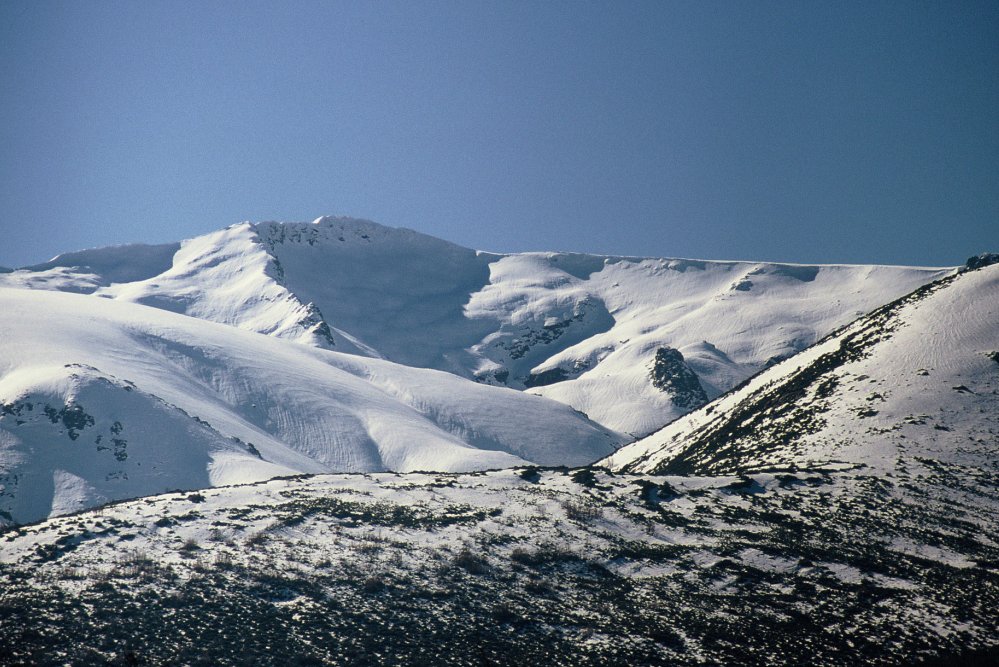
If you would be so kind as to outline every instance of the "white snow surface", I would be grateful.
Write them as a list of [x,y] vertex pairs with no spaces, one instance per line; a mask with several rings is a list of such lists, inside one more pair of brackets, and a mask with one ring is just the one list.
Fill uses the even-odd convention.
[[0,287],[0,521],[26,522],[114,500],[181,489],[256,481],[283,474],[340,471],[482,470],[529,463],[583,465],[611,452],[622,438],[558,402],[505,388],[488,386],[439,371],[407,367],[388,361],[329,351],[129,302],[86,295]]
[[654,434],[620,449],[603,462],[611,468],[642,472],[659,470],[705,434],[731,423],[733,412],[752,401],[779,394],[783,387],[798,381],[819,359],[840,349],[843,339],[864,331],[867,338],[859,358],[837,366],[819,377],[833,388],[822,397],[815,392],[798,400],[800,405],[818,418],[818,427],[797,433],[785,445],[759,447],[769,432],[781,426],[780,417],[758,426],[755,435],[733,437],[724,445],[732,450],[725,455],[745,468],[773,465],[858,465],[886,471],[894,469],[900,460],[932,460],[984,469],[994,468],[999,454],[999,264],[960,274],[920,298],[906,299],[893,315],[884,319],[862,318],[827,340],[758,375],[740,389],[672,423]]
[[497,254],[478,252],[416,232],[349,218],[322,217],[311,223],[243,223],[181,243],[168,267],[162,263],[171,246],[144,247],[148,271],[110,272],[103,253],[115,253],[122,265],[134,266],[127,247],[67,254],[45,265],[0,274],[0,285],[83,292],[151,306],[315,346],[447,372],[486,383],[525,389],[573,407],[609,429],[638,437],[652,432],[689,411],[652,384],[650,373],[658,347],[678,348],[711,399],[762,369],[771,360],[792,355],[865,312],[954,270],[949,268],[783,264],[601,256],[560,253]]

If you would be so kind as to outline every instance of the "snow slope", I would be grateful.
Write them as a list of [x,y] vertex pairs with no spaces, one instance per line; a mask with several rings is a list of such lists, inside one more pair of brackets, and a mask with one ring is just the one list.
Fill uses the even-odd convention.
[[[409,230],[390,228],[363,220],[323,217],[312,223],[244,223],[181,243],[167,268],[158,256],[145,275],[107,277],[73,254],[46,265],[0,274],[0,284],[79,291],[152,306],[316,346],[451,373],[552,398],[581,411],[608,428],[641,437],[700,405],[696,397],[714,398],[776,360],[798,352],[852,319],[953,270],[875,266],[825,266],[615,257],[558,253],[495,254],[478,252]],[[678,350],[683,360],[667,365],[657,364],[657,359],[674,358]],[[694,376],[698,385],[671,381]],[[86,252],[131,252],[126,248]]]
[[995,471],[999,455],[999,265],[990,265],[943,278],[873,312],[815,346],[753,378],[746,386],[671,424],[654,434],[619,450],[604,462],[615,470],[726,473],[792,466],[858,465],[891,472],[903,461],[910,465],[928,461]]
[[0,520],[24,522],[113,500],[169,490],[248,481],[301,472],[404,470],[473,470],[511,466],[525,462],[579,465],[608,454],[622,439],[560,403],[503,388],[489,387],[444,372],[406,367],[387,361],[328,351],[136,304],[87,295],[0,287]]

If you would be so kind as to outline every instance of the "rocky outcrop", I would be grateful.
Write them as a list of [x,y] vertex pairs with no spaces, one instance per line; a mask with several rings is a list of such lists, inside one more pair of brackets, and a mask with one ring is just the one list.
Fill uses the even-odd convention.
[[683,356],[678,350],[668,347],[661,347],[657,349],[650,377],[653,385],[660,390],[670,394],[672,402],[677,406],[688,410],[696,408],[707,403],[707,396],[696,374],[686,363]]
[[980,254],[969,258],[962,269],[962,271],[970,271],[979,269],[996,264],[999,264],[999,253],[982,253]]

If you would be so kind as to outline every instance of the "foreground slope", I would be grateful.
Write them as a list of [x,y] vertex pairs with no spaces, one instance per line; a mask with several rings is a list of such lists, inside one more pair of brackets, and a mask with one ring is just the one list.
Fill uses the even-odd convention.
[[839,464],[859,465],[878,470],[892,470],[902,461],[928,460],[995,471],[999,457],[999,263],[943,278],[881,308],[806,351],[758,375],[740,389],[611,455],[605,462],[614,469],[647,472],[727,473],[779,467]]
[[135,304],[76,294],[0,288],[0,521],[25,522],[126,497],[246,481],[299,472],[405,470],[470,470],[503,467],[526,462],[579,465],[609,453],[621,439],[560,403],[514,391],[482,385],[443,372],[411,368],[381,360],[331,352]]
[[[0,284],[84,292],[148,305],[320,347],[427,368],[547,396],[583,412],[608,428],[640,436],[651,432],[739,383],[768,364],[796,353],[854,318],[953,270],[872,266],[821,266],[618,257],[559,253],[492,254],[475,251],[410,230],[390,228],[362,220],[326,217],[311,223],[243,223],[172,246],[110,248],[72,253],[42,265],[0,275]],[[145,270],[113,271],[114,261]]]
[[987,664],[999,648],[999,501],[994,470],[899,469],[891,477],[831,469],[717,478],[614,475],[601,470],[525,469],[465,475],[436,474],[323,476],[148,498],[0,533],[0,653],[15,663],[87,664],[334,665],[626,665],[649,664],[808,665]]

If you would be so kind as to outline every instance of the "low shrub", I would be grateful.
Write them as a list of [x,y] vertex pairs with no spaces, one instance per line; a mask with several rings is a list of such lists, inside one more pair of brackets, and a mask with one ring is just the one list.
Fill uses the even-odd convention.
[[488,572],[488,563],[483,557],[472,552],[469,548],[464,548],[453,557],[453,564],[459,567],[474,575],[481,575]]
[[600,506],[582,499],[576,500],[567,500],[562,502],[562,506],[568,519],[580,522],[587,522],[603,517],[603,510]]

